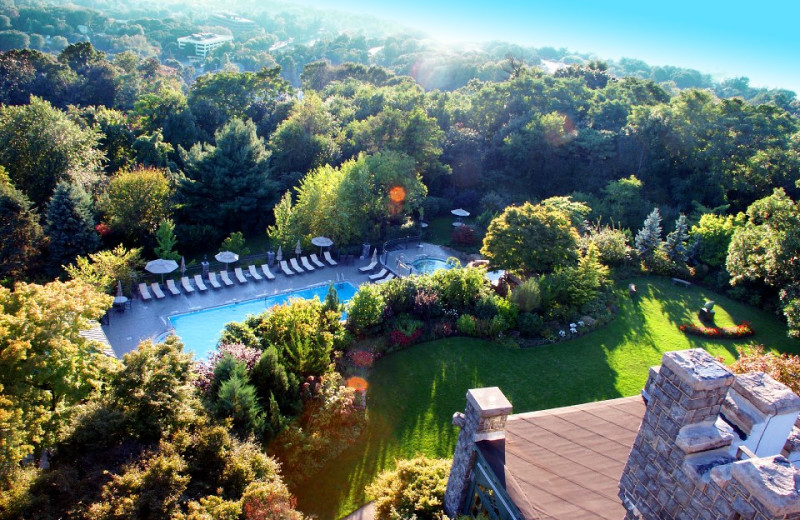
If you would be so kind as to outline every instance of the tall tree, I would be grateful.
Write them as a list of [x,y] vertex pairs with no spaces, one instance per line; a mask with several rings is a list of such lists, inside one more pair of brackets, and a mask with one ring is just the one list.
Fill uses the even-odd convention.
[[214,226],[223,234],[246,227],[254,228],[263,222],[265,210],[276,197],[276,185],[270,177],[268,166],[269,153],[256,133],[255,125],[248,120],[233,119],[216,133],[216,145],[195,145],[185,156],[187,177],[180,182],[179,193],[184,201],[183,211],[184,219],[189,222]]
[[62,181],[57,186],[47,210],[45,232],[49,239],[48,262],[55,271],[60,271],[62,267],[73,262],[77,256],[95,252],[100,244],[99,236],[95,230],[95,224],[91,206],[91,200],[89,196],[83,189],[68,182]]
[[17,278],[34,269],[41,253],[42,237],[42,231],[37,214],[31,207],[31,203],[24,194],[15,188],[0,165],[0,237],[0,280],[8,277]]
[[121,171],[112,178],[99,204],[109,225],[116,231],[142,244],[158,227],[161,222],[170,216],[173,188],[165,170],[147,167],[131,171]]
[[[11,424],[0,424],[4,439],[12,442],[0,442],[0,467],[6,469],[16,464],[27,454],[34,453],[56,441],[69,419],[72,406],[99,390],[103,366],[107,366],[108,358],[99,349],[99,345],[84,338],[79,332],[90,327],[90,321],[98,318],[111,306],[111,299],[77,280],[64,283],[54,282],[44,285],[18,283],[13,291],[0,286],[0,384],[5,394],[14,396],[10,410],[12,419]],[[6,428],[12,429],[12,435],[6,436]]]
[[685,264],[688,259],[688,251],[687,247],[688,239],[688,227],[685,215],[680,215],[675,224],[675,229],[667,235],[664,245],[664,249],[671,260],[679,264]]
[[662,236],[661,217],[658,208],[654,208],[645,220],[643,228],[639,230],[635,238],[635,244],[640,256],[645,260],[651,259],[662,243],[661,234]]
[[23,106],[0,106],[0,164],[5,166],[13,183],[29,197],[35,205],[40,206],[49,200],[57,183],[63,179],[88,187],[96,180],[103,154],[98,150],[98,132],[89,128],[83,128],[72,121],[68,115],[39,98],[31,97],[30,104]]

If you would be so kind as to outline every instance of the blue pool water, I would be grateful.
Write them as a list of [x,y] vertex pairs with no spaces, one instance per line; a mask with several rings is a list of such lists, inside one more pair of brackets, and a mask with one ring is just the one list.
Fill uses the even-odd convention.
[[414,269],[413,273],[427,274],[439,269],[451,269],[452,267],[443,259],[432,257],[425,257],[414,260],[411,265]]
[[[196,359],[201,360],[206,359],[215,348],[225,324],[232,322],[241,322],[249,315],[258,314],[276,305],[283,304],[292,298],[311,299],[317,297],[323,301],[328,291],[328,285],[323,285],[305,289],[257,299],[171,316],[169,318],[170,323],[174,329],[174,333],[181,338],[187,351],[193,352]],[[346,303],[353,297],[357,290],[355,286],[347,282],[338,282],[334,286],[341,303]]]

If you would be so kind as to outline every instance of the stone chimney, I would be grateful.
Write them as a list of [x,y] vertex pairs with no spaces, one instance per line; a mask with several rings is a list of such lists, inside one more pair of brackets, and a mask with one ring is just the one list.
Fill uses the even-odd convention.
[[755,519],[800,518],[800,472],[780,454],[800,409],[800,399],[783,386],[762,373],[735,376],[701,348],[664,354],[660,368],[652,369],[644,392],[648,400],[646,412],[621,478],[619,495],[627,511],[626,519],[666,520],[677,519]]
[[467,403],[464,413],[456,412],[453,417],[453,424],[461,428],[454,453],[453,460],[444,498],[444,511],[451,518],[457,518],[467,493],[476,457],[474,445],[478,441],[504,439],[506,419],[512,410],[512,405],[498,387],[470,389],[466,394]]

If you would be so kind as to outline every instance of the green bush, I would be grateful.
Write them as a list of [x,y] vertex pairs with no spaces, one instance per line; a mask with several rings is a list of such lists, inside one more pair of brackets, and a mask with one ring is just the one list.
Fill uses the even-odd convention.
[[512,300],[519,308],[523,312],[530,313],[541,309],[542,297],[540,285],[538,279],[532,277],[525,281],[519,286],[512,291]]
[[538,314],[525,312],[519,314],[518,321],[518,328],[521,335],[525,337],[537,337],[541,335],[544,328],[544,323],[542,319]]
[[475,317],[471,315],[466,314],[462,314],[457,321],[457,330],[462,334],[469,336],[476,336],[477,326],[477,321]]
[[394,470],[382,472],[366,489],[366,493],[376,504],[375,520],[415,519],[420,520],[444,520],[443,502],[451,461],[444,459],[429,459],[423,456],[412,459],[398,461]]
[[385,307],[385,302],[378,285],[362,285],[349,303],[347,310],[347,325],[357,334],[363,334],[382,323]]

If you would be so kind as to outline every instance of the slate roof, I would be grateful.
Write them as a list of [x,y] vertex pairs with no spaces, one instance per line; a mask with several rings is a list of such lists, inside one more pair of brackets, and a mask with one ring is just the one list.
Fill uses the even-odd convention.
[[478,442],[478,447],[511,498],[527,520],[552,519],[619,519],[625,517],[625,510],[617,496],[619,481],[645,411],[645,405],[641,398],[636,396],[509,416],[505,431],[505,440]]

